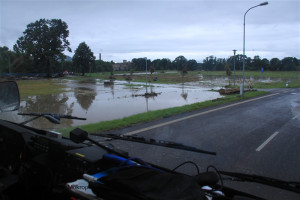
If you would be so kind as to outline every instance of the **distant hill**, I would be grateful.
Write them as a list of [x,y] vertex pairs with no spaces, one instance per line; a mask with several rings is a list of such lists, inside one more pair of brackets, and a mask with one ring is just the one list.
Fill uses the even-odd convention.
[[[65,61],[72,61],[72,57],[71,57],[67,55],[65,55]],[[61,62],[61,59],[59,58],[58,57],[57,61]]]
[[66,61],[72,61],[72,57],[66,55]]

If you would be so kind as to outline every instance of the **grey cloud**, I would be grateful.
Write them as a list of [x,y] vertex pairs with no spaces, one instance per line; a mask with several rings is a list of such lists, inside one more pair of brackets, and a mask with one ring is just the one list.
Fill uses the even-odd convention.
[[[85,41],[96,55],[101,52],[104,58],[120,61],[124,59],[128,60],[134,56],[140,56],[165,57],[184,54],[188,56],[194,56],[197,61],[210,55],[214,55],[218,57],[230,57],[233,49],[242,50],[243,16],[247,9],[262,2],[257,0],[241,1],[236,0],[220,1],[189,0],[173,1],[168,0],[160,1],[151,0],[99,1],[86,0],[82,1],[67,0],[61,1],[25,1],[5,1],[1,0],[0,8],[1,26],[1,45],[6,45],[10,48],[26,28],[27,24],[41,18],[60,18],[68,23],[70,32],[69,41],[74,52],[80,42]],[[299,57],[300,47],[300,2],[296,0],[270,0],[269,5],[253,9],[247,14],[246,23],[246,48],[249,54],[260,53],[268,58],[289,56]]]

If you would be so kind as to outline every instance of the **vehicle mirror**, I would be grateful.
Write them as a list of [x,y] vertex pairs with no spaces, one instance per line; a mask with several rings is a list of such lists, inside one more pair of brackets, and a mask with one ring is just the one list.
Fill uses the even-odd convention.
[[5,82],[0,82],[0,113],[2,112],[6,112],[18,110],[19,108],[20,102],[20,98],[18,86],[16,82],[14,81],[3,81]]

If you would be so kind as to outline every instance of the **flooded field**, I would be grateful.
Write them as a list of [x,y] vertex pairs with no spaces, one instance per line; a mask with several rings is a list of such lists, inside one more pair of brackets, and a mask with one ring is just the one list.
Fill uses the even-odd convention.
[[[218,76],[212,75],[208,76],[204,76],[200,74],[199,77],[199,84],[203,85],[212,86],[216,86],[223,87],[230,84],[233,85],[234,85],[234,79],[233,74],[230,78],[230,79],[226,76]],[[249,81],[252,83],[258,83],[256,82],[264,83],[279,82],[284,81],[280,78],[261,77],[257,78],[253,77],[245,77],[245,83],[246,85]],[[242,76],[236,76],[235,79],[235,85],[240,85],[242,82]]]
[[[154,84],[148,85],[147,90],[148,93],[152,92],[157,94],[157,96],[147,97],[143,96],[146,91],[145,83],[140,83],[129,84],[125,81],[117,81],[112,85],[105,85],[103,81],[97,80],[89,82],[82,82],[71,80],[60,83],[65,85],[68,92],[57,94],[30,96],[21,100],[19,112],[26,113],[32,112],[43,113],[55,113],[71,115],[88,119],[86,120],[77,120],[61,119],[61,124],[57,125],[50,123],[48,120],[41,118],[28,123],[28,125],[38,128],[49,129],[56,129],[66,127],[86,124],[115,119],[139,113],[155,110],[179,106],[219,98],[221,97],[218,92],[209,91],[213,87],[200,87],[199,83],[179,84]],[[17,115],[17,111],[10,113],[2,113],[1,118],[17,122],[22,122],[30,119],[30,117]]]
[[[37,128],[50,129],[58,129],[60,128],[74,126],[121,118],[135,114],[149,111],[186,105],[222,97],[218,92],[211,91],[211,89],[218,89],[223,86],[228,85],[228,77],[212,76],[204,77],[199,74],[199,81],[182,84],[151,84],[146,88],[144,83],[129,83],[125,81],[116,81],[111,85],[107,85],[102,81],[98,79],[93,79],[85,82],[73,80],[62,80],[60,84],[65,86],[67,92],[57,94],[30,96],[22,98],[19,111],[10,113],[1,113],[1,118],[16,122],[22,122],[30,119],[30,117],[17,115],[18,112],[28,113],[32,112],[37,113],[55,113],[71,115],[88,119],[86,120],[79,120],[61,119],[61,124],[57,125],[51,123],[42,117],[26,124]],[[147,92],[150,93],[155,93],[158,95],[147,98],[143,95]],[[259,81],[274,81],[270,79],[266,78]],[[53,80],[56,84],[58,81]],[[237,85],[239,79],[237,78]]]

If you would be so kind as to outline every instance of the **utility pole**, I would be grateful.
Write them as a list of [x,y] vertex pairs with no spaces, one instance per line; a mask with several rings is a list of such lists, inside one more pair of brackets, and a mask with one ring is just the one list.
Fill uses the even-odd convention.
[[146,95],[148,93],[147,90],[148,79],[147,76],[147,57],[145,57],[146,61]]
[[236,51],[235,49],[233,50],[234,54],[234,87],[236,84],[235,71],[235,57],[237,49]]

